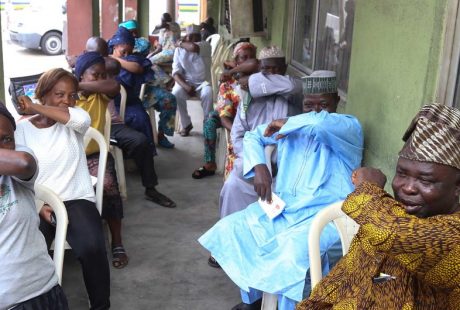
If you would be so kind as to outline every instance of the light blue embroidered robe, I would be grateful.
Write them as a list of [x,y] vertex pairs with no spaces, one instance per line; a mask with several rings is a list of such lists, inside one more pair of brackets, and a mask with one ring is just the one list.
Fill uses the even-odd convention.
[[[265,164],[264,146],[277,143],[278,151],[278,172],[275,192],[286,202],[286,208],[281,214],[272,220],[268,218],[257,202],[240,211],[223,218],[199,239],[200,244],[207,248],[232,280],[243,290],[255,289],[270,293],[278,294],[297,302],[301,300],[306,274],[309,267],[307,237],[311,221],[316,213],[330,204],[343,199],[352,191],[351,172],[361,165],[363,146],[363,134],[358,120],[354,116],[324,112],[312,112],[290,117],[279,133],[287,136],[277,142],[273,137],[262,137],[267,125],[258,126],[254,131],[246,133],[244,140],[244,175],[252,178],[254,165]],[[339,239],[334,226],[329,224],[322,233],[320,245],[322,253]]]

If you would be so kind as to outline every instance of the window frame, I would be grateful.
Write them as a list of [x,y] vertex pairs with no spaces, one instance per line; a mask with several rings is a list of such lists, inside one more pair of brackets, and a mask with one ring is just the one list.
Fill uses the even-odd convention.
[[[460,84],[460,5],[460,0],[450,0],[448,3],[445,32],[444,43],[441,62],[440,66],[438,83],[436,97],[437,102],[450,106],[455,106],[456,91],[458,84]],[[460,93],[456,95],[460,97]]]
[[[288,72],[296,76],[302,77],[306,75],[310,75],[314,70],[317,54],[316,50],[318,42],[317,38],[318,34],[318,23],[320,11],[319,8],[319,4],[320,0],[310,0],[315,2],[313,6],[315,14],[314,32],[313,45],[313,55],[312,60],[313,68],[309,68],[304,65],[293,59],[294,37],[293,35],[287,35],[287,47],[286,49],[287,53],[288,68]],[[303,0],[292,0],[294,1],[289,1],[288,8],[289,15],[293,17],[288,25],[288,34],[294,34],[296,30],[296,22],[298,3],[300,1],[305,1]],[[347,94],[348,90],[346,92],[341,89],[338,89],[339,96],[341,97],[341,101],[346,102]]]

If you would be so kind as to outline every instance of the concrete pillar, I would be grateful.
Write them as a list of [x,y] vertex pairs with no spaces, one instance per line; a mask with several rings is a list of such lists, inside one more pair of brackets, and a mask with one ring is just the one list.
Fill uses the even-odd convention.
[[100,36],[100,1],[98,0],[93,0],[92,3],[92,12],[93,28],[93,32],[92,30],[93,36]]
[[[200,22],[202,22],[208,17],[207,6],[207,0],[201,0],[200,3]],[[217,19],[215,19],[215,24],[217,23]]]
[[69,55],[78,55],[84,50],[87,39],[93,35],[92,0],[67,0],[67,19],[68,21],[67,26],[68,44],[68,48],[66,52]]
[[177,16],[176,15],[176,0],[167,0],[167,11],[172,17],[175,22]]
[[124,0],[123,20],[124,21],[133,19],[137,19],[137,17],[138,5],[137,0]]
[[149,1],[139,1],[138,4],[138,15],[137,19],[139,26],[139,34],[140,36],[148,38],[149,34]]
[[116,31],[118,27],[119,21],[119,7],[118,0],[101,0],[101,32],[100,36],[107,40],[111,38],[111,37]]

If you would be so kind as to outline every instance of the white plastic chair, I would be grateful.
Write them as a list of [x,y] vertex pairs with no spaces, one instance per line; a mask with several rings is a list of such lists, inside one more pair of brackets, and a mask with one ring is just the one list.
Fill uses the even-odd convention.
[[227,60],[231,54],[233,50],[233,46],[232,46],[231,42],[222,42],[219,46],[212,58],[211,71],[211,80],[213,92],[213,99],[216,100],[219,88],[219,82],[220,76],[223,71],[223,62]]
[[[277,301],[278,297],[276,294],[266,293],[268,292],[263,292],[261,310],[276,310],[277,308]],[[271,175],[272,173],[272,164],[271,166],[272,155],[276,148],[276,145],[269,145],[265,147],[265,158],[268,169],[270,172]]]
[[120,107],[119,114],[122,120],[126,119],[125,118],[125,115],[127,98],[127,94],[126,90],[123,85],[120,84],[120,93],[121,97],[120,102]]
[[117,178],[119,187],[120,195],[124,201],[127,199],[127,192],[126,179],[124,165],[123,153],[121,149],[117,146],[110,144],[111,128],[111,114],[108,108],[106,111],[106,121],[104,131],[104,137],[106,138],[106,142],[110,152],[114,159]]
[[350,244],[354,236],[357,232],[359,228],[358,224],[344,213],[341,209],[343,201],[339,201],[330,205],[316,214],[311,225],[308,237],[308,243],[310,266],[311,286],[312,290],[316,284],[322,279],[322,271],[320,251],[320,237],[322,229],[331,221],[335,224],[339,234],[342,246],[342,252],[344,256],[348,252]]
[[175,132],[177,133],[181,133],[179,132],[183,129],[182,128],[180,121],[180,116],[179,109],[176,110],[175,123]]
[[[359,225],[344,213],[341,209],[343,202],[342,200],[332,204],[317,213],[312,221],[308,237],[308,252],[310,263],[311,289],[322,279],[322,272],[320,248],[320,236],[323,229],[331,220],[337,228],[340,238],[342,246],[342,252],[344,256],[348,252],[351,241],[359,229]],[[263,292],[262,310],[276,310],[277,306],[277,295]]]
[[59,284],[63,283],[62,282],[62,274],[66,239],[68,223],[68,217],[67,212],[65,206],[60,198],[50,189],[43,185],[39,184],[35,184],[34,188],[35,192],[36,207],[38,212],[39,212],[44,203],[48,204],[53,210],[55,214],[56,218],[56,230],[55,234],[54,247],[53,260],[54,262]]
[[211,47],[211,56],[213,56],[216,50],[216,49],[221,41],[221,36],[218,34],[215,34],[211,35],[205,40],[210,43]]
[[226,159],[228,154],[228,146],[227,148],[229,131],[225,128],[222,127],[217,130],[216,149],[216,164],[217,166],[216,173],[221,174],[224,172],[226,163]]
[[91,127],[87,131],[84,137],[84,147],[86,148],[91,140],[95,140],[99,147],[99,160],[97,177],[96,190],[96,206],[100,214],[102,213],[103,192],[104,182],[104,178],[106,167],[108,152],[108,148],[105,137],[97,130]]
[[[152,129],[152,132],[155,145],[158,145],[158,136],[157,127],[156,116],[156,112],[153,106],[150,107],[146,109],[146,113],[147,112],[149,116]],[[139,96],[140,99],[143,100],[145,94],[146,84],[145,82],[143,85],[142,83],[141,90]]]
[[[114,158],[117,177],[121,197],[125,200],[127,199],[127,190],[125,170],[124,163],[123,153],[121,149],[117,146],[112,146],[108,140],[108,145],[112,154]],[[120,93],[121,95],[119,113],[120,117],[124,122],[125,116],[127,96],[126,89],[120,84]],[[110,133],[105,136],[110,139]],[[110,127],[111,125],[111,119],[110,121]]]

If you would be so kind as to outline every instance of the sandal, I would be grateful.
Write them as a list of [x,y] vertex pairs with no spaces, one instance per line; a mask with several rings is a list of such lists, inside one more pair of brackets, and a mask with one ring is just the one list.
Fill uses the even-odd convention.
[[177,206],[176,205],[171,199],[164,195],[160,193],[154,188],[147,188],[145,192],[145,198],[155,203],[167,208],[174,208]]
[[121,269],[127,266],[129,259],[123,246],[119,245],[112,248],[112,264],[114,268]]
[[193,172],[192,177],[192,178],[197,179],[201,179],[205,177],[215,175],[215,171],[206,169],[204,166],[203,166]]

